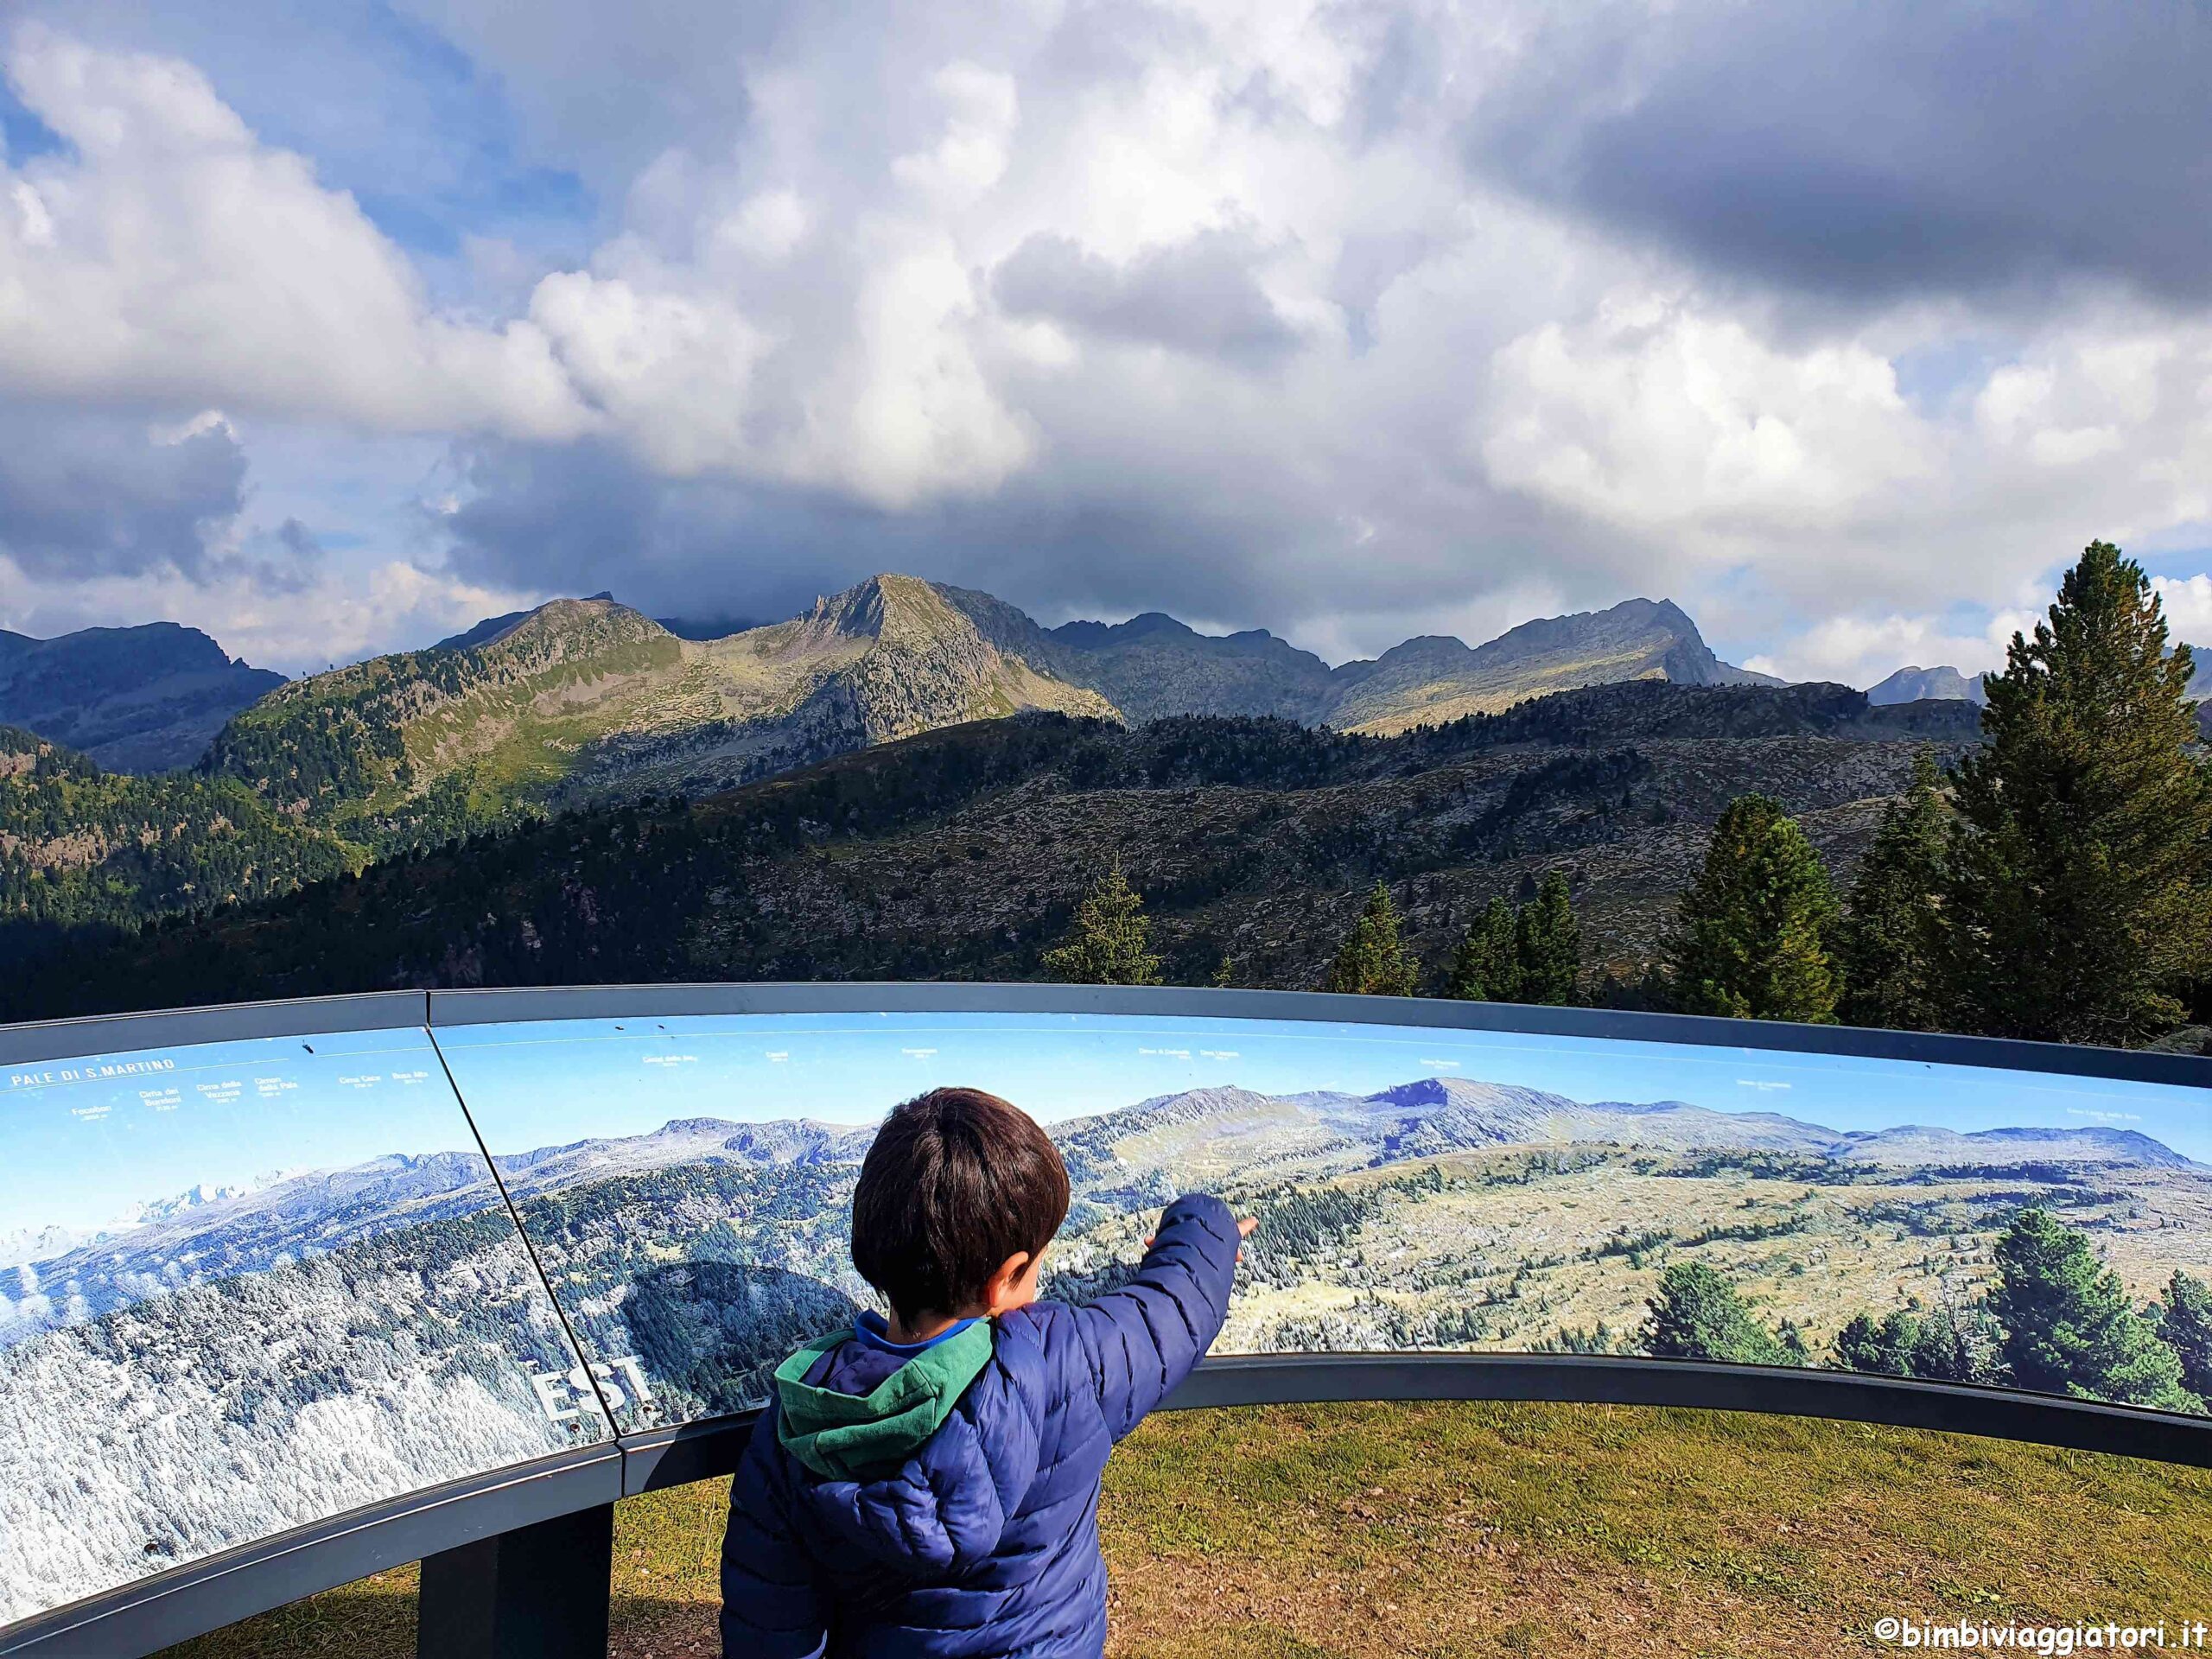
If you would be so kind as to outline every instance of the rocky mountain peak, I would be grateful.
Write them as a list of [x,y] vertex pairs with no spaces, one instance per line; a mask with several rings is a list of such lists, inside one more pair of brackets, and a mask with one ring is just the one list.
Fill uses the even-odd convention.
[[511,657],[537,662],[561,662],[617,646],[673,638],[658,623],[607,595],[580,599],[561,597],[531,609],[474,648],[488,661]]
[[817,597],[810,611],[801,620],[810,634],[880,640],[933,636],[957,625],[958,613],[935,583],[895,573],[878,573],[836,594]]
[[1925,669],[1915,664],[1900,668],[1867,690],[1869,703],[1884,706],[1921,701],[1955,700],[1980,703],[1983,699],[1980,676],[1969,677],[1948,664]]

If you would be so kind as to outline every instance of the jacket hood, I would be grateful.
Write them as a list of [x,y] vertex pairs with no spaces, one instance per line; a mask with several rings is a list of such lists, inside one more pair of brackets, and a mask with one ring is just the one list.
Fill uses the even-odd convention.
[[817,1340],[792,1354],[774,1373],[779,1410],[777,1433],[787,1451],[812,1473],[829,1479],[859,1480],[895,1471],[934,1435],[961,1396],[990,1359],[994,1346],[990,1324],[977,1320],[948,1338],[899,1361],[880,1378],[838,1362],[842,1350],[857,1344],[843,1333]]
[[1008,1354],[994,1323],[982,1319],[950,1338],[903,1359],[845,1332],[810,1344],[786,1360],[775,1374],[775,1439],[792,1465],[793,1497],[824,1532],[902,1574],[926,1576],[956,1573],[989,1557],[1035,1474],[1042,1404],[1016,1378],[1025,1370],[1020,1352]]

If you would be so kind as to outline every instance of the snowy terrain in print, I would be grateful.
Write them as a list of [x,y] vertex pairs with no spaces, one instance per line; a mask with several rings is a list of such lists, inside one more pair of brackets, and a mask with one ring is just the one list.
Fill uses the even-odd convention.
[[0,1625],[168,1567],[363,1504],[606,1436],[604,1420],[565,1381],[577,1364],[425,1033],[418,1030],[242,1042],[26,1065],[7,1069],[0,1109]]
[[795,1343],[871,1300],[847,1257],[849,1191],[875,1122],[893,1103],[932,1085],[964,1083],[1001,1092],[1050,1124],[1071,1167],[1076,1207],[1049,1261],[1048,1293],[1078,1298],[1120,1281],[1160,1205],[1183,1188],[1211,1188],[1260,1217],[1218,1352],[1465,1348],[1677,1353],[1650,1306],[1671,1268],[1709,1271],[1748,1318],[1704,1355],[2011,1381],[1988,1308],[2006,1229],[2032,1210],[2085,1242],[2141,1316],[2175,1272],[2212,1279],[2212,1123],[2196,1091],[2158,1085],[1736,1050],[1274,1021],[888,1014],[714,1017],[474,1027],[440,1032],[441,1045],[556,1289],[594,1361],[633,1364],[647,1384],[616,1406],[624,1427],[737,1408],[759,1397],[764,1372]]

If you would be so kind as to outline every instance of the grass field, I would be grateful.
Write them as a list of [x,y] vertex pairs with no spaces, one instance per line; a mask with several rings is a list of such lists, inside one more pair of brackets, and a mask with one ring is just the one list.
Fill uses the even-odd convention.
[[[1909,1430],[1709,1412],[1516,1405],[1355,1405],[1166,1413],[1145,1424],[1109,1466],[1103,1522],[1114,1588],[1112,1654],[1131,1659],[1383,1659],[1384,1656],[1637,1655],[1788,1656],[1891,1652],[1872,1635],[1876,1619],[2152,1623],[2212,1618],[2212,1472]],[[618,1510],[613,1654],[626,1659],[690,1659],[715,1653],[715,1568],[727,1483],[712,1483],[628,1501]],[[413,1570],[356,1584],[171,1650],[165,1659],[406,1659],[414,1651]]]

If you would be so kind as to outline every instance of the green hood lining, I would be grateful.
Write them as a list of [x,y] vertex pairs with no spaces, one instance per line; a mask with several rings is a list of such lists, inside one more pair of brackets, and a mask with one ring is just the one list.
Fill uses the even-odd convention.
[[993,1356],[994,1326],[980,1319],[956,1335],[912,1357],[864,1396],[807,1384],[804,1377],[820,1358],[853,1338],[848,1332],[825,1336],[792,1353],[773,1373],[779,1405],[779,1442],[806,1468],[826,1479],[868,1479],[893,1471],[930,1439]]

